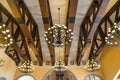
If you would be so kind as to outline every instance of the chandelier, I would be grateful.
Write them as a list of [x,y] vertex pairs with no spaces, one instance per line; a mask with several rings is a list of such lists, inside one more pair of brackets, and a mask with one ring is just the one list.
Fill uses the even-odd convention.
[[85,70],[86,70],[90,72],[92,72],[96,71],[101,67],[99,63],[98,65],[98,62],[93,59],[89,60],[86,62],[85,68],[84,66]]
[[34,66],[32,62],[28,60],[29,61],[24,61],[22,65],[18,67],[20,71],[20,72],[25,73],[30,73],[34,71],[35,70]]
[[120,25],[119,25],[116,23],[115,22],[113,28],[108,28],[108,32],[106,37],[105,38],[105,42],[106,40],[107,44],[112,45],[120,46]]
[[67,70],[67,66],[65,66],[64,61],[60,59],[56,61],[54,66],[53,67],[53,71],[58,72],[62,72]]
[[7,28],[6,30],[6,26],[7,25],[3,24],[1,25],[0,26],[0,47],[4,47],[8,46],[13,43],[13,39],[11,37],[10,32]]
[[0,62],[0,67],[2,67],[3,66],[5,61],[1,59]]
[[[45,36],[44,34],[45,39],[49,45],[50,44],[51,44],[57,47],[61,47],[66,45],[70,42],[71,42],[73,38],[73,34],[71,29],[68,29],[65,25],[55,24],[55,25],[49,28],[48,29],[45,33]],[[59,12],[59,24],[60,22],[60,8],[58,8]]]

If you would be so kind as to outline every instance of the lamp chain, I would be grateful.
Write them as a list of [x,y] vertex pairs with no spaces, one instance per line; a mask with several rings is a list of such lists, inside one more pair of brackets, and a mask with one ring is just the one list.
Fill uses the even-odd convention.
[[60,59],[60,46],[59,48],[59,61]]
[[58,8],[58,22],[60,25],[60,8]]

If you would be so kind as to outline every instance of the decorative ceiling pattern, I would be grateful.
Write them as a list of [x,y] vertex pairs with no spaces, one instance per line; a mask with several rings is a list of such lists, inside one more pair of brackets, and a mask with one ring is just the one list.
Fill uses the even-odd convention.
[[[63,0],[59,1],[59,0],[11,0],[0,0],[0,22],[4,22],[11,30],[11,34],[14,40],[14,43],[6,48],[5,53],[15,61],[17,66],[20,62],[21,62],[25,60],[32,60],[35,65],[43,66],[46,65],[54,65],[55,61],[59,58],[59,54],[65,62],[66,65],[84,65],[86,60],[93,58],[96,59],[100,54],[102,50],[106,45],[105,40],[104,40],[106,35],[107,29],[107,28],[111,26],[112,27],[114,22],[115,22],[119,23],[120,19],[120,14],[119,10],[120,6],[120,1],[118,0],[114,0],[114,4],[112,0]],[[56,23],[63,24],[73,31],[73,39],[71,43],[61,48],[55,47],[54,46],[47,43],[44,37],[45,30],[46,31],[47,31],[49,27],[53,26]],[[58,13],[58,12],[58,8],[60,8],[60,19]]]

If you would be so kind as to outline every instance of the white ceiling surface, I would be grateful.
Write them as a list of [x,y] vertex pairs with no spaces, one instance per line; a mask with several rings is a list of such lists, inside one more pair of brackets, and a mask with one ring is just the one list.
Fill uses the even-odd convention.
[[59,13],[58,8],[60,8],[60,24],[65,24],[66,22],[67,11],[68,5],[68,0],[49,0],[51,12],[53,24],[59,24],[59,16],[58,18],[59,14],[57,13]]

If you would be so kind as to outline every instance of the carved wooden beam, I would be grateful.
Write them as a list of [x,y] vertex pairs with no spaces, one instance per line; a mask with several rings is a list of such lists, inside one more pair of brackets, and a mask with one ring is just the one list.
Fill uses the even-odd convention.
[[[75,20],[76,12],[77,8],[78,0],[69,0],[68,4],[68,8],[66,20],[66,26],[69,28],[67,29],[71,29],[73,31]],[[69,44],[65,46],[65,56],[64,60],[66,65],[68,64],[68,59],[71,45],[71,43],[69,43]]]
[[[0,4],[0,8],[1,10],[0,14],[3,14],[7,16],[9,18],[7,20],[3,19],[0,19],[6,21],[7,22],[4,22],[8,28],[9,28],[11,32],[11,36],[13,37],[13,41],[17,41],[12,43],[14,44],[10,45],[12,46],[7,47],[5,51],[8,56],[16,62],[16,65],[18,65],[20,61],[24,60],[29,59],[29,55],[26,55],[27,53],[24,54],[22,50],[21,49],[19,45],[18,47],[17,40],[17,39],[20,34],[19,30],[20,32],[20,30],[19,26],[17,22],[13,17],[2,5],[3,4]],[[11,50],[12,48],[12,52]],[[24,55],[24,58],[23,56]]]
[[[83,60],[83,62],[87,60],[89,56],[90,51],[93,39],[96,29],[97,29],[100,22],[103,16],[107,6],[109,2],[109,0],[104,0],[106,1],[103,0],[101,6],[102,7],[99,7],[97,14],[93,22],[94,22],[91,28],[88,36],[86,42],[86,44],[83,50],[82,51],[81,55],[85,55],[81,58],[83,59],[79,58],[78,60],[78,64],[80,64]],[[82,61],[81,62],[81,60],[82,60]]]
[[[42,15],[43,22],[45,31],[47,31],[49,27],[53,26],[53,24],[50,10],[49,1],[50,0],[39,0],[40,7]],[[52,65],[54,65],[55,59],[55,53],[54,46],[48,44],[49,49],[51,58]],[[48,37],[49,37],[49,36],[48,35]]]
[[82,53],[87,50],[85,50],[86,48],[85,47],[87,43],[90,43],[89,39],[87,42],[87,38],[91,29],[93,24],[96,17],[96,13],[97,14],[102,1],[103,0],[93,0],[93,1],[86,15],[84,20],[83,21],[83,22],[81,26],[81,27],[80,31],[81,29],[79,37],[79,43],[82,43],[83,47],[81,48],[79,48],[80,47],[82,46],[79,46],[78,49],[78,52],[82,52],[77,54],[78,55],[80,56],[77,56],[77,64],[79,65],[81,61],[82,57],[84,54],[80,54]]
[[[0,10],[0,22],[2,22],[2,18],[1,7]],[[1,4],[0,3],[0,5],[1,5]]]
[[97,42],[98,36],[100,36],[99,39],[103,42],[99,43],[98,49],[95,51],[94,52],[95,46],[93,46],[93,50],[92,48],[89,58],[94,58],[95,59],[101,56],[98,55],[100,55],[102,50],[107,46],[108,46],[106,42],[105,43],[105,38],[107,35],[107,30],[109,27],[112,28],[114,24],[114,22],[119,23],[120,21],[119,15],[120,11],[119,8],[120,10],[120,1],[117,1],[114,5],[106,14],[102,19],[100,23],[98,28],[97,29],[95,33],[97,35],[94,35],[94,38]]
[[12,0],[7,0],[8,3],[12,11],[12,12],[14,15],[17,21],[18,22],[21,29],[23,33],[27,39],[28,45],[33,51],[35,55],[39,62],[39,65],[43,64],[42,63],[41,57],[39,57],[39,55],[38,51],[37,51],[32,37],[30,33],[24,20],[26,19],[23,19],[22,15],[18,6],[16,2],[18,1]]

